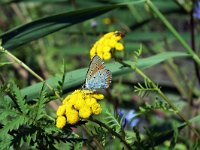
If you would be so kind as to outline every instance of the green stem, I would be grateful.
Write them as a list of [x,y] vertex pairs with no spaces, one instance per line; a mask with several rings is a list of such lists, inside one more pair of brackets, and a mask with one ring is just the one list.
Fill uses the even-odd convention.
[[98,124],[106,129],[113,135],[120,139],[123,144],[128,148],[126,149],[132,150],[131,146],[116,132],[105,124],[95,119],[91,118],[90,117],[90,121],[94,122]]
[[[99,150],[104,150],[104,149],[101,143],[94,137],[93,136],[93,140],[97,146]],[[85,130],[86,134],[87,134],[92,137],[92,135],[86,126],[83,125],[82,128]]]
[[[36,73],[24,63],[20,60],[7,50],[2,47],[1,45],[0,47],[0,52],[2,52],[9,56],[10,57],[16,62],[20,65],[35,77],[40,81],[43,82],[45,81],[43,78]],[[58,93],[55,91],[54,90],[49,84],[45,82],[45,83],[50,90],[54,93],[59,100],[62,100]]]
[[176,107],[168,97],[161,91],[153,81],[151,81],[151,79],[146,76],[141,70],[135,67],[130,67],[137,72],[139,74],[145,79],[149,82],[151,82],[153,87],[155,88],[158,93],[171,107],[181,119],[187,123],[187,124],[197,136],[200,140],[200,136],[197,130],[193,127],[192,126],[191,124],[181,112],[180,113]]
[[170,23],[158,9],[150,0],[146,0],[147,5],[151,8],[154,12],[161,20],[166,26],[173,34],[179,41],[187,51],[190,55],[191,53],[192,58],[196,61],[199,66],[200,64],[200,58],[198,56],[186,42],[175,29]]

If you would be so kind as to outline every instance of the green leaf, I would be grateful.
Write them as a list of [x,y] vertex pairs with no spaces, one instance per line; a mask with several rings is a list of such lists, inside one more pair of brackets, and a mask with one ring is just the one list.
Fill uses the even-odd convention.
[[58,14],[42,18],[31,22],[12,29],[1,35],[0,34],[0,39],[2,39],[2,46],[6,49],[13,49],[37,39],[38,39],[52,33],[75,24],[77,24],[87,20],[98,16],[106,13],[114,9],[129,5],[130,4],[134,5],[135,4],[143,4],[145,0],[140,0],[136,1],[124,3],[121,3],[113,5],[105,5],[101,6],[82,9]]
[[5,109],[0,109],[0,119],[2,122],[5,121],[6,118],[9,117],[15,117],[16,116],[18,112],[16,112],[16,110],[8,108],[3,108]]
[[15,130],[13,129],[18,129],[19,127],[20,126],[26,123],[28,119],[22,115],[19,115],[15,118],[11,120],[13,121],[11,121],[4,126],[4,127],[0,129],[0,135],[1,137],[6,136],[6,134],[10,131]]
[[0,141],[1,149],[3,150],[10,149],[11,148],[11,144],[13,139],[13,137],[9,135],[2,137],[0,137]]
[[12,62],[1,62],[0,64],[0,68],[1,67],[5,65],[9,65],[14,63]]
[[[147,58],[139,59],[138,63],[138,67],[141,69],[145,69],[151,67],[164,61],[171,58],[178,57],[186,57],[190,56],[189,54],[181,52],[177,52],[173,51],[175,52],[166,52],[152,56]],[[84,82],[86,75],[87,69],[89,68],[82,68],[84,69],[80,69],[69,72],[65,74],[65,79],[64,83],[63,88],[65,92],[70,91],[71,89],[80,87]],[[117,62],[112,62],[114,63],[110,63],[106,64],[106,68],[108,68],[112,73],[113,77],[115,77],[132,72],[133,72],[133,70],[129,68],[123,68],[121,64]],[[21,90],[22,94],[28,96],[28,98],[35,98],[39,93],[43,85],[43,83],[41,82],[25,88]],[[51,78],[45,81],[53,87],[56,87],[57,83],[53,82],[56,80],[53,78]],[[131,61],[124,61],[130,65],[132,65],[135,63]]]
[[165,52],[155,55],[151,57],[145,58],[138,62],[138,66],[141,70],[142,69],[148,68],[152,66],[160,63],[168,59],[176,57],[186,57],[190,56],[189,54],[181,52],[177,52],[173,51],[174,52]]
[[45,107],[46,105],[47,99],[48,101],[47,97],[44,96],[46,96],[45,85],[43,85],[42,89],[39,95],[39,97],[36,104],[34,106],[31,110],[30,112],[30,116],[34,122],[36,122],[41,119],[44,115],[46,115]]
[[16,101],[18,105],[17,108],[19,106],[20,109],[23,114],[26,114],[28,111],[28,104],[27,106],[24,96],[23,98],[23,94],[21,94],[21,92],[17,86],[18,85],[14,84],[12,85],[12,89],[16,99]]
[[2,40],[2,46],[6,49],[13,49],[18,47],[22,45],[45,36],[49,34],[70,26],[84,21],[98,16],[103,14],[114,9],[123,6],[121,5],[111,5],[107,6],[103,6],[90,8],[67,12],[43,18],[23,25],[13,29],[1,35],[0,36]]
[[[105,118],[104,123],[108,125],[109,127],[113,129],[117,132],[119,133],[121,130],[121,126],[120,122],[123,122],[121,121],[116,120],[119,118],[115,118],[114,113],[112,113],[107,110],[106,109],[105,116],[106,114]],[[122,117],[121,119],[123,119]]]

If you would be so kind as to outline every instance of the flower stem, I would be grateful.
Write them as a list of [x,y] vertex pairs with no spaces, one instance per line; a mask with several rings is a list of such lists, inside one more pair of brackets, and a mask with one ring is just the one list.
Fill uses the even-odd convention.
[[200,140],[200,136],[197,130],[193,127],[192,126],[191,124],[182,113],[178,111],[178,110],[171,100],[161,91],[153,81],[151,81],[151,79],[144,74],[141,70],[136,67],[130,67],[137,72],[139,74],[145,79],[149,82],[151,82],[153,87],[154,87],[159,95],[167,102],[176,113],[182,120],[186,122],[186,123],[192,130],[197,136]]
[[47,83],[46,84],[45,80],[35,72],[29,67],[19,59],[7,50],[5,49],[1,46],[0,47],[0,52],[5,53],[7,55],[20,65],[31,74],[40,81],[43,82],[45,82],[45,83],[50,90],[54,93],[59,100],[62,100],[58,93]]
[[93,118],[90,118],[90,121],[94,122],[98,124],[106,129],[113,135],[120,139],[123,144],[124,142],[124,144],[127,148],[128,150],[132,150],[131,146],[120,136],[122,135],[120,135],[112,129],[105,124]]
[[[94,137],[93,136],[93,140],[99,149],[100,150],[104,150],[104,149],[101,143]],[[87,127],[83,125],[82,127],[84,131],[85,129],[86,134],[89,134],[87,135],[92,136],[90,132]]]
[[198,56],[186,42],[175,29],[170,23],[158,9],[150,0],[146,0],[147,5],[148,5],[159,18],[165,25],[173,34],[182,45],[192,57],[197,64],[200,65],[200,58]]

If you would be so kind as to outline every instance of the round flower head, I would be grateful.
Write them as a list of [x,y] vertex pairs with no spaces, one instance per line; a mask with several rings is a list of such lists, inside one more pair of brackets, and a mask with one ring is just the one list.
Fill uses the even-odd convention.
[[92,113],[96,115],[100,114],[102,110],[101,106],[99,106],[101,105],[97,103],[95,104],[91,107],[92,109]]
[[57,120],[56,121],[56,127],[59,128],[63,128],[66,124],[66,118],[63,116],[58,116]]
[[79,111],[79,116],[84,119],[85,119],[89,118],[91,114],[92,114],[91,109],[90,107],[86,105],[86,106],[81,108]]
[[66,107],[62,105],[63,106],[59,106],[57,110],[57,114],[56,112],[57,116],[61,116],[65,114],[66,108]]
[[74,110],[76,109],[71,109],[70,111],[66,113],[67,121],[69,124],[76,124],[77,123],[79,119],[78,115],[78,111]]

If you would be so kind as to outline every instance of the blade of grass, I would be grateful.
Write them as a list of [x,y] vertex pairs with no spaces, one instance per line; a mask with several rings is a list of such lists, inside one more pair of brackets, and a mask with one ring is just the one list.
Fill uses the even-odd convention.
[[98,16],[103,14],[116,8],[121,7],[121,5],[111,5],[107,6],[103,6],[90,8],[67,12],[43,18],[23,25],[13,29],[1,35],[0,36],[2,40],[2,46],[6,49],[13,49],[18,47],[22,45],[45,36],[49,34],[70,26],[84,21]]
[[140,4],[144,3],[145,0],[140,0],[126,3],[122,3],[114,5],[99,6],[97,7],[87,8],[74,11],[66,12],[55,15],[54,15],[39,19],[12,29],[5,33],[1,35],[0,36],[2,40],[2,46],[7,50],[16,48],[22,45],[30,42],[62,29],[87,20],[98,16],[106,13],[114,9],[131,4]]
[[147,5],[148,5],[159,18],[166,26],[173,34],[182,45],[192,57],[194,61],[195,61],[199,64],[197,65],[200,65],[200,58],[198,56],[185,41],[175,29],[164,16],[158,9],[150,0],[146,0]]

